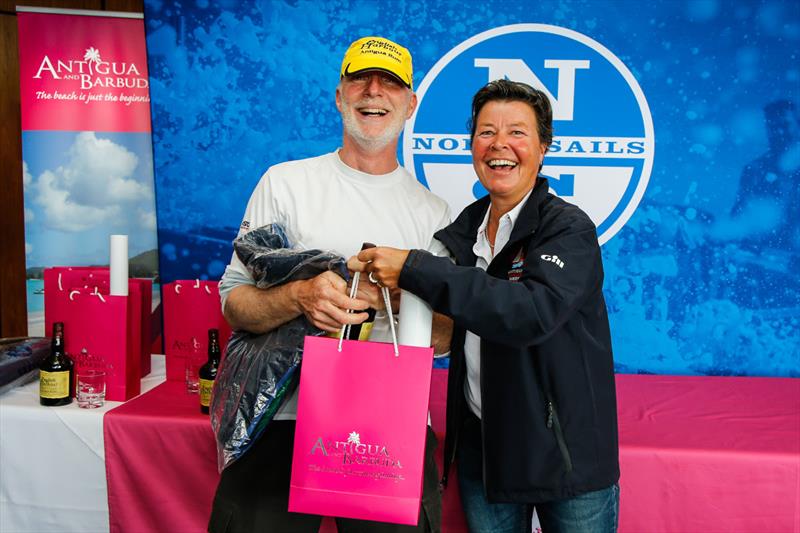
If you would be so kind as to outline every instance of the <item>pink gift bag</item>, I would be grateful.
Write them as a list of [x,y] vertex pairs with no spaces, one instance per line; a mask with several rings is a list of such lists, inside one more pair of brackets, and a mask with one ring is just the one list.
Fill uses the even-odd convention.
[[220,353],[224,354],[231,331],[222,314],[217,281],[185,280],[177,280],[162,286],[162,294],[164,325],[163,335],[166,358],[167,381],[180,381],[185,380],[186,358],[193,354],[205,359],[207,352],[208,330],[214,328],[219,329]]
[[106,399],[110,401],[126,401],[140,393],[140,352],[139,336],[141,309],[141,299],[132,293],[129,297],[104,295],[94,289],[72,289],[67,298],[65,306],[65,316],[58,319],[64,322],[65,333],[65,350],[74,361],[76,372],[87,367],[102,369],[106,371]]
[[153,283],[152,279],[146,278],[133,278],[129,280],[129,295],[132,295],[134,286],[138,286],[139,298],[141,302],[140,309],[140,344],[139,348],[140,358],[140,375],[143,377],[150,374],[151,370],[151,347],[153,342],[152,335],[152,307]]
[[[56,267],[45,269],[44,274],[45,304],[45,331],[48,335],[52,330],[52,322],[63,322],[68,304],[70,292],[75,289],[85,289],[105,295],[109,294],[109,269],[105,267],[74,267]],[[150,349],[152,342],[151,336],[152,280],[145,278],[130,278],[129,283],[129,296],[140,300],[138,307],[140,317],[135,319],[140,326],[129,328],[138,338],[130,338],[140,356],[140,378],[150,374],[151,358]]]
[[63,321],[68,302],[68,295],[72,289],[88,289],[93,292],[94,287],[98,287],[98,293],[108,294],[109,277],[107,267],[105,271],[105,277],[101,280],[102,267],[52,267],[44,270],[43,276],[44,280],[45,316],[45,334],[50,336],[52,329],[52,323]]
[[329,337],[306,337],[301,372],[289,502],[289,511],[415,525],[418,521],[422,490],[424,456],[433,352],[432,348],[401,346],[397,357],[391,343],[348,341],[341,342]]

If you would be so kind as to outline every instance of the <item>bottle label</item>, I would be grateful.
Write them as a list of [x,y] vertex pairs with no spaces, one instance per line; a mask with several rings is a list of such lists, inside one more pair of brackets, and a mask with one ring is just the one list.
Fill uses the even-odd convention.
[[[360,328],[358,341],[368,341],[374,324],[374,322],[365,322],[359,325],[362,327]],[[342,331],[338,329],[338,331],[328,333],[327,337],[335,338],[340,340]]]
[[50,399],[61,399],[70,396],[69,386],[70,382],[69,375],[69,371],[47,372],[40,369],[40,397]]
[[361,329],[359,333],[359,341],[365,341],[369,340],[372,329],[374,322],[366,322],[361,324]]
[[202,406],[207,407],[210,405],[211,397],[214,381],[215,380],[207,380],[201,378],[199,381],[200,402]]

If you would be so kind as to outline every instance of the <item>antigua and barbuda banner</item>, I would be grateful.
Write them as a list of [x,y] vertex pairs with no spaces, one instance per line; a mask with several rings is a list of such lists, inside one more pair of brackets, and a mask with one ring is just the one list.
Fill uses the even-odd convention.
[[388,37],[411,49],[419,106],[403,133],[397,156],[419,181],[448,201],[455,213],[485,193],[471,169],[467,123],[472,95],[491,79],[506,78],[527,82],[548,93],[554,108],[554,140],[542,168],[554,193],[582,207],[596,223],[604,257],[605,283],[617,372],[672,374],[800,376],[800,113],[800,8],[796,2],[777,0],[541,0],[507,0],[484,10],[460,1],[377,0],[218,2],[173,3],[145,0],[145,19],[151,79],[161,272],[164,279],[219,278],[231,256],[231,245],[251,191],[270,164],[332,152],[341,142],[341,122],[333,101],[342,57],[350,42],[368,34]]
[[[52,266],[109,265],[109,234],[128,234],[131,277],[158,277],[156,220],[153,173],[149,83],[142,14],[18,7],[21,107],[27,289],[29,335],[50,334],[44,331],[43,308],[44,304],[43,269]],[[157,288],[153,294],[156,306],[160,300]]]

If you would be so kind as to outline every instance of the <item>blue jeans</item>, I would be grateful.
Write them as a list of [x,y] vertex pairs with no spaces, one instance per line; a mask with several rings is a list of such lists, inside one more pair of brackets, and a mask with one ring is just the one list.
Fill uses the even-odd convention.
[[480,420],[472,414],[463,425],[459,439],[456,458],[460,495],[470,533],[527,533],[531,531],[531,517],[535,506],[543,533],[613,533],[617,531],[619,504],[619,486],[615,484],[607,488],[583,494],[572,498],[544,503],[521,504],[517,503],[488,503],[484,489],[482,475],[482,454]]

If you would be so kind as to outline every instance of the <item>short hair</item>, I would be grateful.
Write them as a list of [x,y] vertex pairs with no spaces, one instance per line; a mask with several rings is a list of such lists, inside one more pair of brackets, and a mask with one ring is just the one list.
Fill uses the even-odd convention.
[[552,107],[548,98],[545,93],[532,87],[526,83],[512,81],[505,79],[499,79],[488,83],[475,94],[472,101],[472,113],[468,125],[471,140],[474,137],[478,115],[484,106],[490,101],[518,101],[528,104],[534,112],[537,122],[537,132],[541,143],[549,146],[552,142],[553,133],[552,120]]

